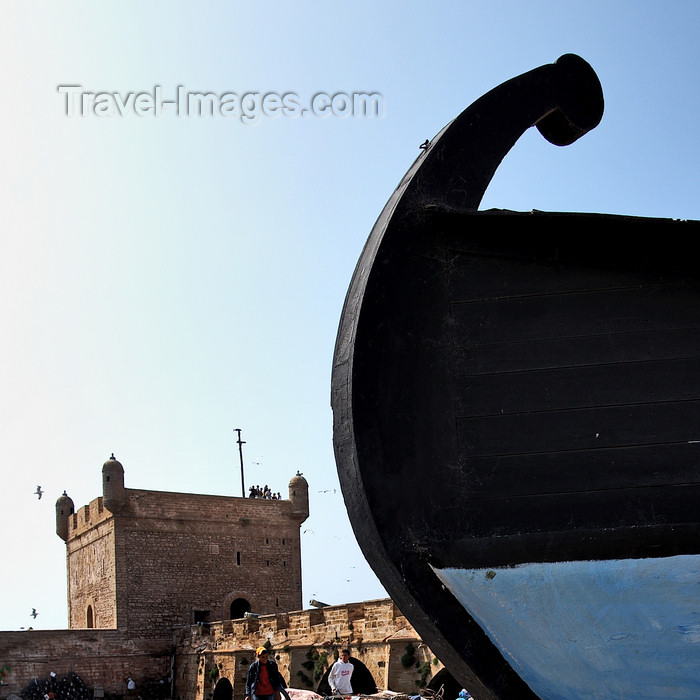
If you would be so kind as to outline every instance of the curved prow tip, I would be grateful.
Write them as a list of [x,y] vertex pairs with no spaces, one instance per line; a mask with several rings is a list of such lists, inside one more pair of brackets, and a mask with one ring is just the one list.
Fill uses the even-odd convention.
[[558,107],[542,117],[536,124],[539,131],[549,142],[561,146],[569,145],[598,125],[602,119],[604,108],[604,101],[602,87],[594,70],[585,60],[574,54],[564,54],[553,65],[559,101]]
[[548,141],[559,146],[569,145],[598,125],[603,115],[604,103],[602,87],[594,70],[585,60],[574,54],[564,54],[553,63],[544,65],[508,80],[482,96],[468,107],[436,136],[414,165],[414,172],[404,182],[412,182],[405,190],[409,201],[439,203],[444,208],[476,210],[491,179],[501,161],[524,132],[534,125]]

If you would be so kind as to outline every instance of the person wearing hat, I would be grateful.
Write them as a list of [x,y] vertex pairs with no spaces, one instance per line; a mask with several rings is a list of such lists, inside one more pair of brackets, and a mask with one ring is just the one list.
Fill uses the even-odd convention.
[[256,651],[256,660],[249,666],[246,683],[246,693],[245,700],[275,700],[279,697],[279,693],[284,687],[284,683],[275,661],[269,658],[268,650],[264,647],[259,647]]

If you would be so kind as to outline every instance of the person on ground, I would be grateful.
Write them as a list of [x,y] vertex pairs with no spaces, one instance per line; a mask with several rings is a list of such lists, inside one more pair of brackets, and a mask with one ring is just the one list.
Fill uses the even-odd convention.
[[334,695],[352,695],[353,691],[351,683],[351,678],[354,668],[352,664],[349,660],[349,649],[343,649],[338,660],[333,665],[329,674],[328,679],[332,691]]
[[245,700],[277,700],[279,697],[279,693],[284,686],[282,678],[275,661],[269,658],[268,650],[264,647],[259,647],[256,652],[256,660],[249,667],[246,682],[246,693]]

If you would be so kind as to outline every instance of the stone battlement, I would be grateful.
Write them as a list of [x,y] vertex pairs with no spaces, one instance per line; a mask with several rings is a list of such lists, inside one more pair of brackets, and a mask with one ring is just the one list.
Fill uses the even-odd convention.
[[[445,668],[422,641],[415,630],[390,599],[381,599],[221,622],[181,629],[176,635],[177,681],[177,696],[203,700],[220,684],[231,684],[233,700],[241,700],[245,694],[245,679],[248,666],[255,658],[255,649],[264,645],[268,647],[289,687],[316,690],[342,648],[349,648],[352,656],[365,666],[378,688],[414,695]],[[407,654],[413,658],[407,663]]]
[[[150,490],[124,489],[124,504],[118,513],[119,517],[127,517],[168,521],[176,520],[185,521],[205,521],[245,527],[250,525],[268,522],[272,519],[288,518],[293,521],[296,517],[289,500],[255,499],[239,497],[181,493]],[[70,515],[68,521],[68,539],[79,536],[104,521],[115,515],[104,506],[104,498],[100,496]]]
[[[33,678],[46,678],[51,671],[60,676],[74,672],[91,688],[97,688],[113,698],[128,696],[126,684],[129,677],[135,679],[137,692],[146,684],[173,676],[174,682],[172,697],[176,700],[205,700],[216,690],[228,689],[231,699],[241,700],[245,693],[245,677],[257,646],[268,645],[289,688],[316,689],[341,648],[349,647],[352,656],[364,665],[379,688],[415,695],[423,684],[441,682],[447,672],[390,599],[368,601],[183,627],[164,639],[146,639],[134,637],[125,630],[73,630],[6,632],[0,633],[0,658],[10,669],[0,690],[0,700],[21,692]],[[413,657],[409,665],[406,661],[407,653]]]
[[103,497],[100,496],[70,515],[68,519],[68,528],[69,538],[78,536],[94,527],[103,521],[113,516],[108,510],[104,508]]

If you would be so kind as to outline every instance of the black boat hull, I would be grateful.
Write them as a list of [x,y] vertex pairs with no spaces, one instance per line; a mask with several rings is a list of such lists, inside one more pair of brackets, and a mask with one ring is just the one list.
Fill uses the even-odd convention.
[[[336,460],[349,515],[363,552],[391,596],[456,677],[478,698],[581,697],[599,686],[589,669],[603,649],[592,640],[560,645],[571,676],[583,679],[554,693],[556,678],[541,676],[537,661],[547,648],[534,652],[536,645],[486,604],[509,596],[495,589],[511,570],[513,606],[527,601],[528,581],[544,576],[542,566],[597,566],[579,573],[571,590],[558,581],[549,590],[567,596],[609,576],[611,562],[655,561],[672,574],[671,588],[700,564],[700,528],[697,505],[700,488],[700,283],[687,245],[700,230],[699,223],[595,215],[474,211],[481,194],[460,198],[453,169],[460,170],[464,153],[447,163],[440,141],[456,142],[451,125],[432,142],[438,153],[412,167],[378,220],[357,267],[343,311],[336,349],[332,390]],[[649,683],[670,699],[700,690],[692,684],[673,695],[651,660],[637,675],[626,671],[631,686],[610,684],[611,698]],[[521,622],[535,629],[557,609],[545,593],[525,607],[533,616]],[[635,627],[640,643],[621,653],[620,666],[648,657],[655,630],[651,624],[648,637]],[[669,611],[659,625],[682,627],[693,601],[693,586],[678,593],[680,619]],[[568,619],[577,630],[590,614],[590,599],[581,594],[582,609],[570,608]],[[448,169],[446,190],[431,191],[440,168]],[[619,591],[597,596],[603,605],[625,600]],[[642,606],[653,593],[633,591]],[[691,678],[700,667],[685,664]],[[595,652],[576,655],[582,645]]]

